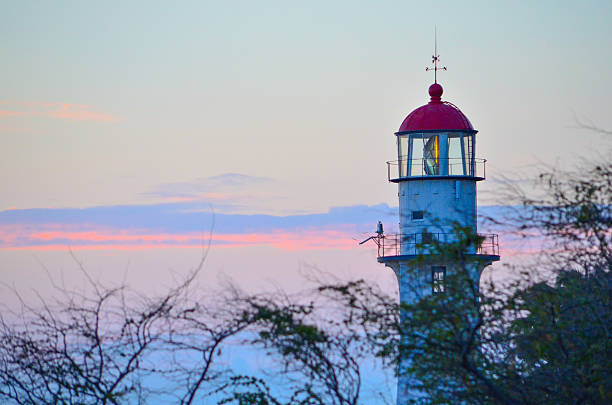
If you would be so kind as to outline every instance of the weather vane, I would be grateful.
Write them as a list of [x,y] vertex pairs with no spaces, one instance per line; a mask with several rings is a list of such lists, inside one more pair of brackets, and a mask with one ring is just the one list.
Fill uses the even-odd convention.
[[437,72],[438,70],[442,70],[446,71],[448,67],[438,67],[437,64],[439,60],[440,60],[439,55],[437,52],[437,30],[435,27],[435,42],[434,55],[432,55],[432,62],[434,66],[433,68],[431,67],[426,67],[425,71],[429,71],[433,70],[434,72],[434,82],[437,83]]

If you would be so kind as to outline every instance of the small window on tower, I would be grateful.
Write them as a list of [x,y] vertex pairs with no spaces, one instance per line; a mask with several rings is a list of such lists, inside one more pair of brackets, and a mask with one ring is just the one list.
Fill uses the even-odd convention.
[[424,211],[412,211],[412,220],[423,220],[424,218]]
[[445,286],[446,266],[432,266],[432,293],[436,294],[445,293]]

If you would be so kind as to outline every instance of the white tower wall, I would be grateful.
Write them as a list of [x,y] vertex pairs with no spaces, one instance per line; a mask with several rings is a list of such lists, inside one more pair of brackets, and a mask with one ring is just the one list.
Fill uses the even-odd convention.
[[[457,264],[438,260],[431,256],[431,260],[424,263],[416,264],[410,261],[400,261],[387,264],[393,269],[398,281],[401,303],[410,304],[415,303],[422,298],[432,294],[431,273],[431,265],[442,265],[446,266],[449,273],[459,270]],[[410,364],[410,360],[402,357],[398,366],[397,398],[396,405],[408,405],[420,398],[426,398],[425,393],[409,388],[415,386],[418,380],[406,371]],[[491,263],[487,261],[476,261],[464,265],[468,266],[468,270],[472,273],[472,277],[475,281],[474,287],[478,290],[479,284],[479,276],[484,268]],[[402,321],[405,322],[405,313],[402,313]]]
[[[399,182],[399,199],[400,233],[405,234],[421,233],[426,231],[431,232],[448,233],[452,232],[452,223],[456,222],[462,226],[471,227],[476,231],[476,182],[471,179],[462,179],[444,178],[430,179],[425,178]],[[424,213],[423,219],[413,219],[413,214],[416,210]]]
[[[466,265],[477,290],[481,272],[486,266],[499,259],[496,235],[491,236],[489,249],[483,249],[483,245],[467,247],[465,253],[470,259],[463,263],[458,263],[434,249],[436,241],[443,244],[456,238],[454,225],[471,228],[476,234],[477,227],[476,183],[484,179],[484,159],[475,159],[476,132],[467,118],[455,105],[441,100],[443,88],[435,82],[429,89],[431,101],[409,113],[397,133],[398,161],[388,162],[389,180],[398,184],[400,227],[399,235],[385,235],[378,233],[376,237],[379,249],[378,261],[393,269],[398,281],[401,304],[412,304],[431,294],[445,294],[447,276],[455,273]],[[407,373],[410,362],[409,357],[400,359],[397,396],[397,405],[406,405],[424,397],[425,393],[416,390],[415,377]],[[391,168],[398,169],[396,178],[391,178]],[[404,320],[408,315],[402,310],[401,316]],[[409,339],[408,334],[401,339]]]
[[[400,296],[400,302],[408,304],[414,303],[424,297],[432,294],[432,266],[444,266],[447,275],[457,271],[458,263],[450,262],[435,254],[428,254],[422,247],[424,234],[428,234],[440,242],[451,242],[453,238],[453,226],[457,224],[464,227],[471,227],[473,231],[477,230],[476,178],[472,177],[461,178],[436,176],[405,179],[398,182],[398,188],[401,242],[400,255],[396,260],[389,260],[384,263],[393,269],[398,281]],[[401,359],[399,366],[397,405],[407,405],[425,394],[408,388],[415,385],[414,377],[404,372],[409,365],[409,360]],[[477,288],[480,273],[491,262],[488,257],[468,264]],[[413,212],[423,212],[423,219],[413,219]],[[475,247],[466,253],[476,254]],[[420,254],[420,260],[414,260]]]

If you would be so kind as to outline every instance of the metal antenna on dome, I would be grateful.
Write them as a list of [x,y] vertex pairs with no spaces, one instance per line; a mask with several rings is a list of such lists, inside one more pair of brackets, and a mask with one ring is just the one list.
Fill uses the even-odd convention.
[[437,83],[437,72],[438,70],[442,70],[446,71],[448,67],[438,67],[437,64],[440,59],[438,54],[437,51],[437,27],[434,28],[435,44],[434,51],[434,55],[432,55],[432,62],[434,65],[434,67],[426,67],[425,71],[429,71],[433,70],[434,72],[434,83]]

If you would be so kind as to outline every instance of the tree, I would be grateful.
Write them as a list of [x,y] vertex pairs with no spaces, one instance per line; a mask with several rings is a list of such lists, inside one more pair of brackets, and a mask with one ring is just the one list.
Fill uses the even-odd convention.
[[539,402],[545,404],[572,403],[597,404],[612,401],[612,365],[610,336],[612,321],[612,272],[596,269],[587,276],[575,270],[563,270],[558,273],[553,284],[541,282],[517,293],[515,298],[523,303],[519,308],[528,314],[523,317],[517,317],[509,327],[510,334],[515,337],[508,354],[519,359],[523,387],[527,398],[540,398]]
[[226,395],[222,403],[253,404],[358,405],[360,401],[362,382],[362,361],[367,358],[369,345],[350,319],[342,318],[336,309],[325,304],[322,295],[315,297],[318,301],[295,302],[292,298],[276,294],[271,296],[261,295],[237,297],[232,303],[243,308],[244,315],[254,327],[252,335],[247,336],[243,342],[250,347],[265,351],[276,365],[283,378],[282,389],[272,387],[269,381],[274,379],[269,373],[262,377],[244,376],[233,376],[223,389]]
[[179,292],[173,291],[161,299],[144,301],[137,309],[127,303],[131,298],[125,288],[105,288],[93,283],[95,293],[91,296],[71,291],[62,290],[62,300],[51,303],[41,299],[42,304],[38,307],[27,305],[22,301],[21,312],[3,316],[0,320],[0,398],[9,399],[18,404],[120,403],[139,391],[138,383],[143,374],[149,371],[145,359],[152,351],[158,338],[157,324],[173,307]]
[[153,398],[160,402],[191,404],[202,395],[214,390],[228,370],[214,366],[221,344],[244,329],[250,322],[231,310],[231,306],[215,306],[211,299],[204,305],[190,295],[190,286],[206,260],[204,254],[199,266],[191,272],[175,287],[156,297],[143,296],[123,285],[107,286],[92,279],[84,268],[80,266],[90,289],[84,293],[54,284],[56,294],[53,300],[40,298],[40,304],[27,304],[23,299],[18,313],[6,307],[0,319],[0,399],[3,403],[30,404],[101,404],[144,403]]
[[[579,173],[546,172],[538,178],[541,195],[537,198],[513,189],[511,194],[518,205],[512,224],[518,233],[530,237],[536,234],[546,242],[537,262],[517,269],[520,277],[505,286],[482,280],[473,272],[467,247],[482,244],[482,239],[469,228],[455,227],[454,243],[429,242],[427,249],[457,262],[457,269],[446,276],[444,294],[425,295],[411,304],[402,304],[377,286],[361,281],[323,283],[302,295],[293,298],[281,293],[249,295],[233,288],[213,298],[191,293],[190,286],[201,265],[177,286],[158,297],[141,296],[123,285],[107,287],[93,281],[83,269],[92,291],[83,294],[57,286],[58,299],[31,306],[23,302],[20,312],[3,311],[0,321],[0,400],[16,404],[123,403],[145,402],[154,397],[169,403],[191,404],[206,396],[220,403],[246,405],[325,404],[354,405],[363,404],[363,367],[373,359],[398,373],[410,375],[411,388],[419,394],[412,402],[423,404],[589,404],[612,403],[612,278],[611,274],[612,212],[612,164],[606,162],[583,168]],[[237,344],[267,353],[273,366],[259,373],[239,372],[219,361],[224,345]]]
[[[300,359],[297,364],[316,364],[316,352],[304,349],[310,347],[326,347],[329,332],[340,330],[343,341],[357,341],[364,352],[369,350],[387,365],[411,376],[412,389],[425,395],[414,397],[414,403],[433,404],[461,403],[468,404],[596,404],[612,402],[612,330],[612,282],[610,252],[612,233],[612,164],[605,163],[582,169],[579,173],[547,172],[538,177],[543,196],[534,198],[513,190],[514,200],[520,204],[512,223],[518,233],[531,237],[536,233],[546,242],[535,267],[517,268],[519,276],[511,283],[501,286],[489,281],[478,287],[479,279],[471,270],[465,246],[480,244],[479,237],[468,228],[455,227],[456,242],[446,244],[435,242],[428,247],[460,264],[457,272],[447,275],[445,293],[423,297],[413,304],[397,305],[395,299],[376,287],[363,282],[323,285],[317,292],[336,304],[336,324],[317,325],[310,336],[302,333],[302,319],[296,324],[292,318],[290,328],[282,328],[283,334],[269,333],[260,336],[265,344],[280,349],[274,353],[287,363]],[[277,314],[311,313],[312,307],[297,306],[293,303],[289,306],[267,305],[265,309]],[[325,381],[322,375],[303,373],[305,383],[293,387],[293,392],[306,392],[316,381]],[[272,331],[286,324],[285,320],[272,316],[266,319]],[[350,354],[340,349],[336,354],[352,359]],[[405,368],[399,370],[400,359],[408,359]],[[539,278],[532,277],[539,270]]]

